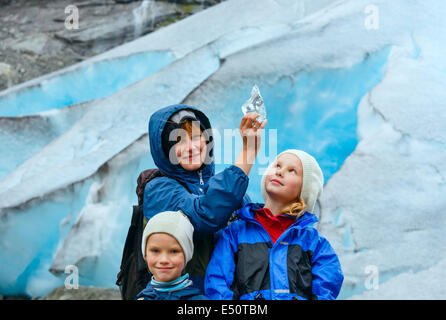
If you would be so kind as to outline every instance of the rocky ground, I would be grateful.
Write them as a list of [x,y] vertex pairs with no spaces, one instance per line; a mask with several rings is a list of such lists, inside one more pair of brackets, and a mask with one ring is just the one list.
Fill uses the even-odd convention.
[[[12,86],[68,66],[103,52],[202,10],[224,0],[141,0],[137,1],[127,0],[93,0],[89,1],[63,0],[0,0],[0,91]],[[76,12],[78,17],[78,28],[76,28],[75,20]]]

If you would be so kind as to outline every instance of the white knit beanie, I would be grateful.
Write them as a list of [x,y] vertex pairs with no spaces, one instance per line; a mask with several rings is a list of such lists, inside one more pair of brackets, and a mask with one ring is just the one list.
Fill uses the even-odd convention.
[[194,251],[193,238],[194,227],[190,222],[187,216],[181,211],[166,211],[157,214],[150,218],[145,227],[142,238],[142,253],[144,258],[145,256],[146,243],[149,236],[154,233],[166,233],[174,237],[179,242],[184,252],[186,265],[191,259]]
[[[314,157],[303,151],[294,149],[288,149],[278,155],[276,159],[284,153],[288,153],[296,155],[301,161],[303,170],[303,179],[300,197],[303,198],[306,205],[306,211],[313,213],[314,208],[316,201],[322,194],[324,180],[322,171]],[[268,197],[267,193],[265,189],[265,182],[266,174],[270,169],[274,163],[273,161],[270,165],[263,176],[261,182],[261,188],[262,196],[265,202]]]

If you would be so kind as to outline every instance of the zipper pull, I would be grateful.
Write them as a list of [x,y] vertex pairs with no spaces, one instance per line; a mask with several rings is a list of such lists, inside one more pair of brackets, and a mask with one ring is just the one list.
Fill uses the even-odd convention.
[[200,180],[200,185],[204,185],[204,182],[202,178],[202,171],[200,170],[199,169],[198,173]]

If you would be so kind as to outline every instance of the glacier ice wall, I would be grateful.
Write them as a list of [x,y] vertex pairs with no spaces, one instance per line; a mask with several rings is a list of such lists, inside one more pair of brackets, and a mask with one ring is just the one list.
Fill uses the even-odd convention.
[[[96,97],[79,97],[78,103],[68,107],[49,101],[43,109],[24,108],[22,115],[5,114],[0,120],[1,153],[11,151],[0,163],[0,256],[3,263],[0,267],[0,293],[5,294],[23,293],[37,297],[64,283],[66,266],[75,265],[79,268],[80,284],[113,287],[135,196],[136,178],[140,171],[154,166],[148,150],[147,123],[149,115],[162,106],[180,102],[196,105],[206,111],[217,133],[229,129],[235,132],[241,115],[240,106],[247,98],[254,82],[261,88],[269,118],[268,129],[276,129],[276,135],[270,132],[264,139],[270,153],[288,148],[302,148],[314,154],[320,163],[327,181],[318,205],[319,229],[329,240],[339,255],[345,276],[340,298],[446,298],[446,292],[436,283],[446,275],[443,266],[446,241],[441,231],[445,228],[444,212],[446,197],[444,153],[446,115],[444,111],[446,72],[444,57],[445,23],[441,13],[446,11],[446,5],[440,1],[375,1],[373,8],[379,11],[379,29],[369,29],[364,22],[370,17],[369,1],[229,0],[79,64],[1,92],[0,100],[13,96],[20,98],[41,84],[62,81],[65,76],[89,70],[118,58],[121,64],[138,53],[169,52],[172,60],[155,68],[153,73]],[[258,160],[250,176],[249,195],[256,201],[261,201],[259,185],[261,170],[270,155],[266,152]],[[222,157],[217,172],[233,160],[224,161],[227,154],[235,157],[237,145],[223,141],[215,149]],[[422,285],[417,293],[410,291],[416,284]],[[100,79],[105,76],[99,72],[90,79]],[[375,278],[379,285],[368,285]],[[54,92],[66,90],[64,84]]]

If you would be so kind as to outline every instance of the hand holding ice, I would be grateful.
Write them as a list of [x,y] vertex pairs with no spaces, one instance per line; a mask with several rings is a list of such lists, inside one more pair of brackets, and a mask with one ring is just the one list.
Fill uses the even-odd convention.
[[246,113],[255,112],[259,114],[258,120],[259,122],[263,122],[266,118],[266,110],[262,96],[261,96],[259,88],[255,84],[251,92],[251,96],[241,107],[244,114],[246,115]]

